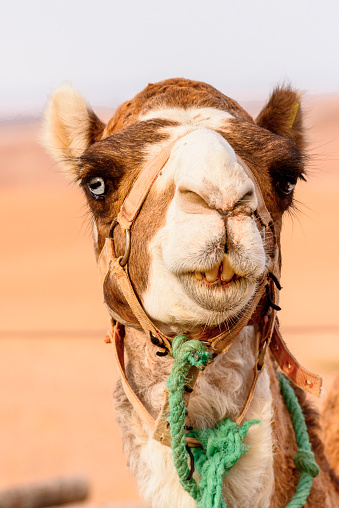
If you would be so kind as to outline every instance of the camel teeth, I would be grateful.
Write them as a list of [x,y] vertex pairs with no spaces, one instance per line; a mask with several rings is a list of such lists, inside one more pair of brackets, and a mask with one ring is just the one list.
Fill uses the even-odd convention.
[[204,280],[203,279],[203,274],[200,272],[195,272],[195,276],[198,281]]
[[218,279],[219,273],[220,263],[217,265],[216,265],[209,270],[205,272],[205,276],[207,281],[211,283],[216,281]]
[[227,282],[228,282],[232,279],[235,274],[235,272],[232,267],[230,263],[229,257],[226,253],[223,258],[222,265],[221,280]]

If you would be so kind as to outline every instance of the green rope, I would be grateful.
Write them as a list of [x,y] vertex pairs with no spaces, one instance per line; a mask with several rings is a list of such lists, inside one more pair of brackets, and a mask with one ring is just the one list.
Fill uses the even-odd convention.
[[[174,359],[174,364],[167,385],[169,396],[170,415],[168,419],[171,433],[173,458],[180,482],[183,487],[197,503],[198,508],[227,508],[222,496],[222,488],[223,478],[227,476],[230,470],[249,449],[242,441],[252,424],[261,422],[257,420],[250,421],[241,426],[227,418],[216,424],[215,429],[196,429],[186,434],[184,428],[186,417],[186,409],[183,398],[185,384],[190,381],[186,378],[192,365],[201,370],[212,361],[212,355],[208,353],[206,347],[202,342],[195,340],[187,340],[186,336],[182,335],[174,339],[172,345],[172,355]],[[203,447],[192,448],[195,460],[196,469],[201,479],[198,485],[193,478],[188,479],[190,471],[187,460],[186,435],[199,439]]]
[[[185,385],[189,382],[188,376],[190,368],[194,366],[202,371],[212,360],[212,356],[203,343],[197,340],[188,340],[185,335],[180,335],[173,340],[171,353],[174,359],[174,364],[167,383],[170,414],[168,419],[170,427],[174,463],[182,486],[196,502],[198,508],[227,508],[222,496],[223,478],[228,476],[230,470],[250,448],[242,442],[252,424],[260,423],[257,419],[246,422],[241,426],[227,418],[217,423],[214,429],[194,429],[188,433],[185,432],[186,409],[183,398]],[[290,414],[297,441],[298,451],[294,459],[296,468],[301,472],[295,495],[286,508],[301,508],[305,504],[312,485],[312,480],[319,472],[309,440],[305,420],[300,406],[292,388],[286,378],[279,373],[280,387],[285,403]],[[194,437],[200,441],[201,447],[191,449],[194,456],[196,469],[201,479],[198,485],[190,475],[190,470],[188,466],[187,443],[186,436]]]
[[295,393],[288,380],[282,374],[278,374],[281,392],[285,403],[291,417],[293,428],[295,433],[298,450],[293,460],[297,469],[301,473],[295,494],[292,499],[288,504],[286,508],[299,508],[303,507],[310,493],[312,485],[312,479],[318,475],[320,471],[312,451],[304,416]]

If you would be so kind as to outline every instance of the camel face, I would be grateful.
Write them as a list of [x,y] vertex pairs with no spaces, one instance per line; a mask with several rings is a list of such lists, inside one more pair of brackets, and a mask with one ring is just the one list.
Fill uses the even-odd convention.
[[[183,326],[187,330],[202,325],[212,326],[233,321],[249,305],[259,283],[267,271],[273,248],[273,233],[279,238],[282,213],[291,205],[294,185],[303,172],[302,157],[293,126],[295,119],[290,114],[282,120],[271,103],[264,109],[257,124],[233,101],[202,84],[197,97],[191,87],[192,82],[174,80],[149,87],[132,101],[121,106],[107,126],[103,125],[74,90],[57,93],[49,113],[49,132],[55,150],[60,149],[67,155],[68,169],[84,189],[93,217],[95,248],[99,256],[112,222],[138,174],[145,169],[166,146],[176,140],[168,160],[151,189],[131,230],[132,244],[128,267],[131,280],[138,296],[148,315],[165,331],[178,332]],[[108,278],[105,288],[105,299],[112,316],[127,324],[138,324],[112,278]],[[275,225],[275,231],[268,234],[256,216],[258,199],[252,175],[256,180]],[[125,237],[119,227],[114,230],[116,254],[123,255],[125,246]],[[288,96],[293,110],[298,96],[288,89],[283,100]],[[269,123],[275,127],[273,133],[265,128]],[[65,110],[73,106],[73,117]],[[220,104],[221,96],[226,104]]]
[[164,188],[171,186],[174,190],[174,194],[168,206],[163,225],[155,234],[149,243],[150,269],[149,281],[144,298],[145,309],[153,318],[174,326],[178,319],[187,326],[207,323],[216,324],[236,316],[247,304],[254,292],[258,280],[264,273],[266,262],[264,243],[254,217],[257,201],[253,183],[237,160],[236,154],[228,142],[219,133],[203,127],[195,130],[179,140],[172,152],[171,157],[164,169],[154,190],[160,198]]
[[[136,478],[143,496],[154,506],[190,508],[196,504],[188,494],[185,481],[180,483],[169,448],[163,439],[172,427],[168,415],[166,384],[176,355],[170,335],[186,334],[201,341],[218,355],[196,379],[188,372],[183,389],[188,397],[185,429],[214,427],[226,417],[234,421],[261,420],[261,425],[252,425],[244,441],[249,449],[223,481],[223,495],[227,506],[260,507],[285,507],[295,494],[299,475],[293,464],[298,447],[289,415],[283,402],[275,371],[274,356],[285,373],[297,363],[285,346],[275,323],[276,295],[279,288],[280,234],[283,213],[293,204],[293,191],[298,179],[303,178],[303,157],[304,145],[299,94],[289,88],[277,88],[257,118],[253,120],[237,103],[206,84],[182,79],[173,79],[149,86],[132,100],[124,103],[106,125],[90,110],[81,95],[69,87],[57,91],[51,99],[47,113],[46,144],[71,177],[82,186],[93,218],[94,242],[103,282],[105,301],[112,317],[121,323],[112,323],[112,340],[122,377],[115,391],[116,408],[131,472]],[[296,391],[302,405],[314,452],[323,472],[314,482],[306,504],[313,507],[337,505],[334,483],[339,481],[330,471],[319,438],[315,414]],[[130,224],[124,215],[126,202],[131,203],[130,190],[138,188],[139,178],[161,159],[162,163],[141,207],[132,207],[137,213],[131,227],[131,250],[124,269],[116,257],[124,255]],[[299,387],[318,377],[299,367]],[[128,362],[128,373],[124,369],[124,344]],[[227,336],[228,342],[216,343]]]

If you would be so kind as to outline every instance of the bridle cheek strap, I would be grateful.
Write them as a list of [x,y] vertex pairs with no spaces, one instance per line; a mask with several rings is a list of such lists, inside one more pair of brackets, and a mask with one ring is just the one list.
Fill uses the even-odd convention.
[[102,287],[104,288],[108,277],[112,275],[114,278],[121,292],[125,298],[134,315],[149,338],[151,337],[151,334],[164,344],[170,351],[171,345],[170,339],[164,334],[156,328],[143,309],[135,293],[126,270],[120,264],[120,258],[115,258],[113,239],[109,237],[110,238],[106,238],[105,243],[99,258],[99,275]]
[[138,214],[143,203],[144,202],[151,187],[157,178],[160,172],[168,160],[174,147],[178,140],[190,133],[193,130],[191,129],[176,138],[169,144],[156,156],[152,160],[139,174],[130,191],[124,201],[117,216],[118,222],[123,229],[130,229],[130,228]]

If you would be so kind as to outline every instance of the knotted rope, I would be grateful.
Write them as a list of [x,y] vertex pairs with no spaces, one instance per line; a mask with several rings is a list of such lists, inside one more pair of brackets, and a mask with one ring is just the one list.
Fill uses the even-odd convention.
[[318,475],[320,471],[312,451],[304,416],[295,393],[288,380],[282,374],[278,374],[281,392],[287,408],[290,414],[293,427],[295,433],[298,450],[293,460],[297,469],[301,473],[295,494],[292,499],[288,504],[286,508],[299,508],[303,507],[310,493],[312,485],[312,479]]
[[[244,444],[243,440],[252,424],[261,423],[257,420],[247,421],[241,426],[227,418],[217,423],[214,429],[194,429],[187,433],[185,431],[186,409],[183,398],[185,386],[189,381],[188,376],[190,368],[194,366],[202,370],[214,359],[203,343],[197,340],[188,340],[185,335],[180,335],[173,340],[171,353],[174,359],[174,364],[167,383],[170,414],[168,419],[170,427],[174,463],[182,486],[196,502],[198,508],[227,508],[222,496],[222,490],[223,478],[228,476],[230,470],[250,448]],[[312,485],[312,480],[319,472],[310,444],[305,421],[300,405],[289,382],[283,375],[279,374],[281,392],[291,417],[298,447],[298,451],[294,458],[295,466],[301,473],[295,494],[286,508],[302,508],[306,502]],[[202,447],[192,448],[197,471],[201,479],[199,484],[193,479],[188,464],[188,460],[186,436],[194,437],[200,441]]]
[[190,381],[186,378],[192,365],[201,370],[212,361],[212,355],[208,353],[206,347],[202,342],[195,340],[187,340],[186,336],[180,335],[173,340],[171,353],[174,358],[174,364],[167,385],[169,396],[169,402],[170,414],[168,419],[171,433],[173,458],[180,482],[183,487],[197,503],[198,508],[227,508],[222,496],[222,488],[223,478],[227,476],[230,470],[247,451],[248,447],[242,442],[252,424],[261,423],[257,420],[250,421],[241,426],[227,418],[217,423],[214,429],[196,429],[191,431],[187,435],[198,439],[202,446],[192,449],[198,474],[201,478],[199,485],[191,477],[187,459],[186,433],[184,428],[186,417],[186,409],[183,398],[185,384]]

